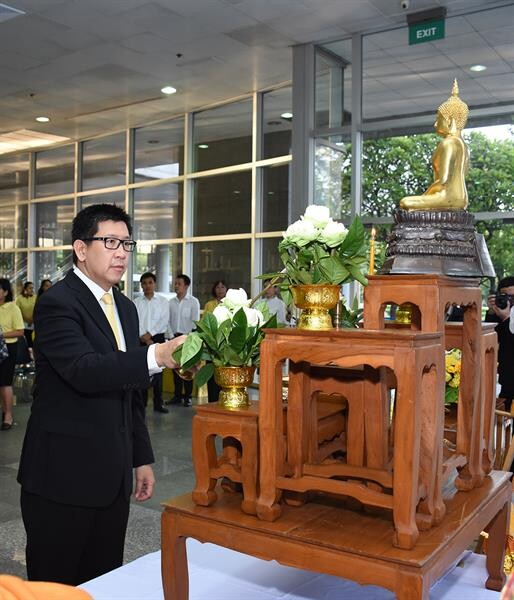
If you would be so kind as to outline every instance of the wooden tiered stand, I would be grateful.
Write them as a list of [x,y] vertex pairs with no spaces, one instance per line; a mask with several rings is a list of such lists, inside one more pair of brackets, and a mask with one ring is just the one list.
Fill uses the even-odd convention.
[[[193,450],[197,482],[193,499],[182,497],[165,503],[162,521],[162,574],[166,600],[187,600],[188,594],[185,538],[192,537],[281,563],[388,587],[402,600],[427,600],[430,586],[489,524],[487,588],[499,590],[503,583],[504,540],[510,511],[511,487],[508,474],[492,470],[493,421],[496,342],[493,330],[480,324],[480,292],[476,280],[426,275],[412,276],[372,276],[365,292],[364,329],[317,332],[283,329],[268,331],[261,347],[260,402],[241,415],[216,408],[200,409],[195,417]],[[462,348],[461,391],[457,421],[456,452],[443,460],[444,349],[452,347]],[[323,393],[337,397],[345,430],[326,444],[327,427],[318,400]],[[389,303],[413,303],[413,330],[384,328],[384,306]],[[236,438],[241,454],[232,466],[215,454],[214,436]],[[244,484],[243,497],[213,490],[219,477],[229,475]],[[463,326],[445,326],[444,313],[451,303],[465,307]],[[291,360],[287,412],[282,405],[282,363]],[[244,424],[251,423],[251,435],[244,434]],[[459,469],[455,488],[450,479]],[[394,404],[388,389],[395,388]]]

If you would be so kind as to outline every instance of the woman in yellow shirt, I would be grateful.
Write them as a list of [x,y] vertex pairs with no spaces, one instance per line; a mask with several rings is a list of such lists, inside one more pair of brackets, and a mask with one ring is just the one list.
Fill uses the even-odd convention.
[[22,314],[19,308],[13,301],[11,285],[8,279],[0,278],[0,326],[6,342],[9,353],[8,357],[0,363],[0,401],[2,408],[2,422],[0,429],[5,431],[11,429],[13,422],[13,391],[12,386],[17,350],[18,338],[24,335],[24,323]]

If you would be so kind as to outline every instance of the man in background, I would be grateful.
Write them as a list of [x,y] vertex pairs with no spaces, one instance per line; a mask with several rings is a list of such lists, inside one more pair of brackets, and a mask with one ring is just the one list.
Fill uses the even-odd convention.
[[130,254],[135,248],[129,215],[115,205],[101,204],[87,207],[77,214],[72,224],[73,270],[40,297],[35,307],[35,379],[32,408],[24,440],[18,476],[21,487],[21,510],[27,536],[26,557],[28,579],[78,585],[122,565],[125,535],[134,476],[136,501],[144,501],[152,496],[155,481],[151,464],[154,458],[145,422],[141,392],[150,386],[150,376],[165,367],[176,368],[172,354],[185,338],[142,347],[139,342],[139,327],[136,307],[116,287],[125,272]]
[[514,275],[501,280],[498,285],[498,293],[506,295],[497,300],[497,295],[494,293],[489,295],[488,300],[488,310],[485,321],[498,323],[495,329],[497,333],[499,346],[498,353],[498,377],[501,388],[499,397],[505,401],[505,410],[510,412],[512,402],[514,398],[514,312],[513,308],[514,304]]
[[32,282],[28,281],[24,283],[21,294],[17,296],[16,301],[17,306],[20,308],[24,322],[24,333],[28,348],[32,350],[33,344],[33,317],[34,309],[37,297],[34,293],[34,286]]
[[[189,276],[181,273],[175,277],[174,286],[176,297],[170,299],[169,303],[170,319],[169,323],[171,332],[175,337],[190,333],[195,327],[195,321],[199,321],[200,311],[200,305],[198,300],[188,292],[191,281]],[[170,403],[177,404],[181,403],[187,407],[192,405],[191,396],[192,398],[193,380],[185,380],[175,371],[173,371],[174,383],[174,395]]]
[[[143,296],[136,297],[134,301],[137,309],[139,320],[139,338],[142,345],[150,345],[156,343],[165,343],[165,332],[168,325],[169,317],[169,308],[168,301],[165,297],[155,293],[156,285],[156,275],[150,272],[144,272],[140,279],[140,284],[143,292]],[[162,392],[163,390],[163,376],[161,371],[152,376],[151,381],[151,386],[153,390],[153,409],[155,412],[168,413],[168,409],[163,406]],[[147,403],[147,391],[145,391],[145,407]]]
[[270,286],[271,280],[264,280],[264,290],[263,299],[267,305],[271,315],[275,314],[277,317],[277,323],[283,325],[287,325],[287,309],[285,303],[278,295],[278,290],[276,286]]

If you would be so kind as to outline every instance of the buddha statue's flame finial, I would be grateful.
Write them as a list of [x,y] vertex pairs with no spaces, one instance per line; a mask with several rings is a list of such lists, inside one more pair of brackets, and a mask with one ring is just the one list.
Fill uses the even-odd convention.
[[469,112],[469,107],[459,98],[459,89],[457,79],[455,79],[452,88],[451,96],[439,106],[438,110],[449,123],[454,119],[456,127],[460,130],[462,130],[466,124]]

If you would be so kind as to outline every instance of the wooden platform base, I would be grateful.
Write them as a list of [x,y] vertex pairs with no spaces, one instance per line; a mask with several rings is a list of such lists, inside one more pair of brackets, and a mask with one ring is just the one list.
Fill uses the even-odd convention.
[[480,487],[467,492],[455,492],[447,501],[447,513],[441,524],[421,533],[417,544],[413,550],[402,550],[391,546],[393,527],[390,513],[370,514],[342,508],[341,502],[325,497],[299,507],[284,506],[281,518],[275,522],[265,522],[241,512],[239,495],[220,492],[218,502],[212,507],[195,506],[189,494],[165,502],[162,517],[162,575],[165,600],[187,600],[189,587],[186,549],[186,538],[191,537],[202,542],[209,542],[266,560],[275,560],[282,564],[346,578],[362,584],[374,584],[393,590],[399,600],[428,600],[430,586],[443,575],[484,529],[488,528],[489,534],[487,565],[488,576],[485,587],[499,591],[504,583],[503,563],[505,536],[509,519],[512,491],[509,472],[493,471]]

